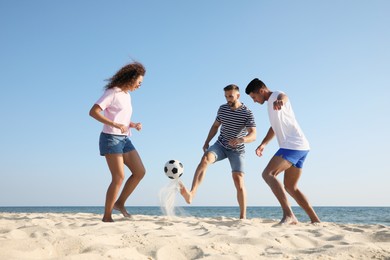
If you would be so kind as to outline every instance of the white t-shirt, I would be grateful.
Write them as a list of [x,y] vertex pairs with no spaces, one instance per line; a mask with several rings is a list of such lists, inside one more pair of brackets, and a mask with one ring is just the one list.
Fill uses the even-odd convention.
[[124,125],[129,127],[128,132],[122,133],[120,129],[104,124],[103,128],[103,132],[108,134],[123,135],[131,136],[130,125],[132,113],[131,97],[129,93],[122,91],[119,87],[115,87],[105,91],[103,95],[95,104],[99,105],[104,112],[104,116],[116,123]]
[[310,146],[308,141],[296,120],[290,101],[283,105],[281,110],[273,110],[273,104],[279,94],[284,93],[279,91],[273,92],[268,100],[268,111],[270,123],[273,130],[277,138],[280,148],[296,150],[309,150]]

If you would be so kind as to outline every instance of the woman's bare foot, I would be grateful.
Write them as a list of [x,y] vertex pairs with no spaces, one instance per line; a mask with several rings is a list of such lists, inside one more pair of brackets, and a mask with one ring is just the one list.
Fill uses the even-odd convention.
[[293,216],[291,217],[283,217],[281,221],[280,220],[279,225],[284,225],[286,224],[291,225],[295,225],[299,223],[299,221],[295,218],[297,217]]
[[102,221],[105,222],[114,222],[114,220],[110,217],[106,218],[108,217],[103,217]]
[[124,217],[128,218],[132,217],[131,216],[127,211],[124,206],[118,206],[116,203],[114,206],[114,209],[120,211],[123,215]]

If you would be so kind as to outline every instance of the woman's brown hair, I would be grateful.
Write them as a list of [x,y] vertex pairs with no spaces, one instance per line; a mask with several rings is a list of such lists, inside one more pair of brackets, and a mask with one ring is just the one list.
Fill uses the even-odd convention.
[[141,63],[137,62],[133,62],[129,64],[128,64],[123,67],[118,71],[117,71],[115,75],[108,79],[108,83],[105,87],[106,90],[114,87],[118,87],[121,88],[126,87],[135,83],[135,82],[139,76],[144,76],[146,72],[145,68]]

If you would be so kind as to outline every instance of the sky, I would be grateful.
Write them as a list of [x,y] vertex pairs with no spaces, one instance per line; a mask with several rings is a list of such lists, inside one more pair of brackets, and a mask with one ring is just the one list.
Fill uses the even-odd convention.
[[[262,158],[257,157],[254,152],[270,127],[266,107],[254,103],[244,90],[253,78],[258,77],[272,90],[283,90],[289,97],[299,123],[311,145],[299,185],[313,206],[390,206],[390,170],[386,163],[389,158],[390,132],[389,100],[390,90],[390,0],[273,1],[206,1],[151,1],[48,1],[0,0],[0,108],[2,112],[0,143],[0,206],[103,206],[111,177],[104,158],[99,155],[98,140],[103,125],[88,115],[89,110],[102,94],[106,81],[122,66],[134,60],[143,63],[147,70],[141,89],[131,93],[133,108],[132,121],[144,124],[141,132],[134,131],[131,139],[142,159],[147,171],[145,177],[127,202],[126,206],[159,206],[159,193],[170,181],[163,172],[164,163],[171,159],[181,160],[185,168],[181,181],[191,186],[194,171],[203,154],[202,147],[220,105],[225,103],[223,88],[229,84],[237,84],[241,90],[240,100],[253,112],[257,125],[257,140],[246,145],[246,185],[248,206],[279,206],[278,202],[260,175],[278,148],[276,138],[267,146]],[[210,166],[193,202],[193,206],[238,206],[229,164],[226,159]],[[176,199],[177,206],[187,205],[179,194]],[[290,198],[291,205],[297,204]]]

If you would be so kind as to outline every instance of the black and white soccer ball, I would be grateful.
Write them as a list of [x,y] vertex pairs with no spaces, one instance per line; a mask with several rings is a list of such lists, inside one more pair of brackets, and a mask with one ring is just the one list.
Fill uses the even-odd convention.
[[180,161],[176,160],[171,160],[167,162],[166,163],[164,169],[165,174],[171,179],[177,179],[183,175],[184,169],[183,165]]

